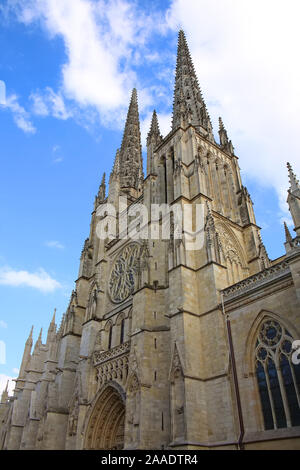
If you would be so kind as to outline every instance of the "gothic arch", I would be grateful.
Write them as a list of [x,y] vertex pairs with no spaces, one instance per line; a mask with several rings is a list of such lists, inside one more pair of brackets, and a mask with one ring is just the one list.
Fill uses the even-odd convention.
[[246,257],[243,249],[240,243],[232,229],[225,224],[225,223],[219,220],[215,221],[217,231],[220,233],[221,239],[222,241],[222,234],[225,234],[224,233],[228,236],[238,255],[243,268],[247,267],[246,266]]
[[262,309],[257,315],[250,328],[247,338],[244,352],[243,363],[243,369],[245,377],[254,376],[255,372],[255,361],[253,356],[253,352],[255,348],[255,342],[261,326],[266,319],[272,319],[276,321],[288,330],[294,338],[298,338],[300,334],[296,329],[292,323],[283,316],[276,313],[275,312]]
[[125,412],[125,402],[126,396],[124,391],[120,385],[113,381],[101,388],[93,401],[91,409],[86,419],[86,427],[84,441],[84,449],[94,449],[121,450],[124,446],[124,434]]
[[102,331],[103,332],[102,339],[104,350],[106,350],[111,349],[108,347],[112,345],[108,343],[111,343],[112,339],[114,324],[111,318],[106,323]]
[[249,369],[249,373],[244,375],[250,376],[253,383],[256,398],[255,403],[260,404],[259,409],[261,417],[261,427],[265,430],[284,428],[288,428],[300,425],[300,369],[294,365],[291,358],[293,340],[298,337],[297,333],[292,325],[280,316],[272,312],[262,310],[255,320],[249,333],[246,344],[246,353],[245,362]]

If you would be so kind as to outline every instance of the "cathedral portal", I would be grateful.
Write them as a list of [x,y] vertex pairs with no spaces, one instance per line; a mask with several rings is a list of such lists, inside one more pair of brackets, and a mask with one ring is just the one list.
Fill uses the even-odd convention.
[[89,421],[86,433],[85,444],[85,449],[92,449],[97,450],[101,449],[110,450],[121,450],[124,446],[124,436],[125,408],[124,399],[122,395],[116,387],[112,385],[108,385],[99,396],[93,408]]

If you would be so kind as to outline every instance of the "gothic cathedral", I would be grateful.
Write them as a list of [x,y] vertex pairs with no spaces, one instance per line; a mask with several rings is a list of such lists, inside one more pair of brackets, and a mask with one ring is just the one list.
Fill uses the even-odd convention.
[[[154,111],[147,142],[147,176],[143,171],[137,91],[133,90],[128,112],[122,144],[116,155],[109,181],[108,195],[104,176],[94,203],[89,235],[82,250],[78,278],[66,312],[58,329],[53,316],[44,345],[41,333],[32,351],[32,330],[27,340],[13,396],[8,396],[7,388],[2,395],[0,409],[0,449],[161,449],[184,450],[211,449],[300,449],[300,366],[296,348],[300,338],[300,185],[289,163],[290,186],[287,199],[294,224],[294,237],[285,224],[285,254],[273,261],[269,257],[257,226],[251,198],[241,179],[238,159],[221,118],[218,143],[215,139],[209,115],[198,82],[184,33],[179,32],[173,111],[172,130],[167,136],[161,137],[157,115]],[[170,238],[133,239],[120,236],[102,238],[97,235],[98,211],[107,202],[116,208],[115,222],[119,221],[124,211],[119,206],[120,196],[126,197],[129,210],[141,203],[148,209],[154,204],[194,208],[197,204],[203,206],[203,244],[196,250],[187,250],[185,239],[174,236],[174,223],[170,223]]]

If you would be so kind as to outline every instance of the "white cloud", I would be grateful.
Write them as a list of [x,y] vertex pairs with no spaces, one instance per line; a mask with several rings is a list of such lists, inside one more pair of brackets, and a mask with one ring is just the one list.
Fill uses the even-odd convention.
[[[112,107],[117,107],[124,102],[124,90],[128,92],[128,79],[131,73],[119,71],[119,61],[127,52],[127,45],[133,40],[134,32],[132,19],[129,12],[133,10],[132,5],[124,1],[109,2],[107,6],[105,1],[67,0],[34,0],[27,2],[19,2],[22,7],[21,19],[28,24],[39,19],[51,36],[60,36],[64,41],[68,59],[62,68],[64,93],[84,106],[95,106],[104,111]],[[117,50],[116,45],[117,40],[121,42]],[[110,28],[105,27],[105,23],[109,24]],[[59,103],[55,103],[59,108]]]
[[46,240],[45,245],[50,248],[63,249],[65,248],[64,245],[57,241],[47,241]]
[[240,158],[240,166],[247,174],[263,185],[273,186],[278,194],[280,207],[283,212],[287,211],[286,201],[288,184],[286,164],[289,159],[300,176],[300,160],[298,148],[300,101],[299,87],[300,79],[300,64],[297,60],[300,37],[298,22],[300,11],[300,4],[298,0],[287,0],[283,7],[282,0],[196,0],[173,0],[168,16],[169,25],[174,29],[181,27],[185,30],[200,83],[212,118],[217,130],[217,117],[221,115]]
[[8,96],[5,103],[4,108],[8,109],[12,112],[14,120],[17,126],[26,133],[33,134],[37,131],[36,130],[32,123],[31,124],[29,113],[19,104],[17,96],[14,94]]
[[18,376],[19,374],[19,369],[18,368],[14,368],[13,367],[12,372]]
[[52,292],[57,289],[62,287],[60,283],[51,277],[45,270],[41,268],[37,271],[33,273],[26,271],[17,271],[12,269],[8,267],[2,267],[0,270],[0,285],[3,285],[15,287],[29,287],[34,288],[41,291],[45,293]]
[[[50,88],[32,94],[33,108],[40,116],[52,115],[64,120],[71,115],[86,128],[93,126],[100,114],[102,125],[123,128],[131,87],[138,87],[140,109],[145,116],[141,124],[144,142],[149,122],[149,109],[157,102],[172,100],[172,89],[166,91],[166,82],[171,88],[174,78],[174,71],[170,71],[170,62],[162,63],[159,73],[165,87],[145,88],[141,82],[134,66],[147,61],[158,62],[157,52],[150,48],[148,40],[151,34],[158,31],[164,34],[169,27],[175,31],[182,27],[186,32],[197,73],[217,133],[217,117],[221,115],[238,154],[242,170],[261,184],[274,187],[278,194],[281,217],[287,217],[286,192],[288,181],[285,165],[288,160],[292,163],[296,172],[300,175],[300,159],[297,154],[298,142],[298,118],[300,111],[300,95],[298,91],[300,80],[300,62],[296,60],[300,38],[298,23],[300,4],[298,0],[286,0],[284,9],[281,0],[173,0],[165,19],[160,11],[140,10],[136,2],[124,0],[13,0],[18,7],[18,18],[26,24],[40,23],[50,38],[59,37],[63,40],[67,57],[61,71],[61,87],[57,92]],[[169,129],[170,123],[167,115],[160,117],[162,130]],[[69,99],[77,104],[77,109],[68,110],[65,103]],[[176,53],[169,47],[168,54]],[[158,51],[162,57],[167,51]],[[20,120],[19,125],[27,126]]]
[[0,320],[0,328],[7,328],[8,324],[7,326],[7,323],[2,320]]
[[[146,61],[145,46],[147,37],[155,30],[162,30],[165,23],[162,13],[156,12],[147,15],[135,2],[124,0],[14,0],[13,12],[17,13],[18,19],[26,24],[39,22],[51,38],[61,37],[64,42],[67,59],[61,70],[62,76],[62,85],[58,93],[49,88],[41,92],[36,92],[31,95],[33,103],[33,110],[37,115],[44,116],[52,115],[62,119],[70,118],[70,111],[65,109],[65,99],[74,100],[80,109],[89,113],[88,120],[94,117],[89,107],[96,108],[103,124],[107,126],[121,127],[120,122],[126,113],[131,90],[135,86],[141,89],[137,75],[132,65]],[[78,109],[72,109],[72,114],[75,119],[81,122],[85,120]],[[155,60],[156,55],[148,49],[148,60]],[[89,122],[84,124],[89,128]]]
[[30,96],[33,104],[32,107],[32,112],[38,116],[45,117],[50,115],[58,119],[66,120],[72,116],[72,112],[67,111],[65,103],[61,93],[55,93],[51,87],[47,87],[43,93],[39,92],[32,93]]
[[12,395],[12,393],[15,387],[15,382],[13,382],[13,378],[14,380],[17,376],[17,374],[14,376],[8,376],[4,374],[0,374],[0,396],[1,398],[2,393],[5,389],[7,384],[7,381],[9,381],[8,388],[9,395]]

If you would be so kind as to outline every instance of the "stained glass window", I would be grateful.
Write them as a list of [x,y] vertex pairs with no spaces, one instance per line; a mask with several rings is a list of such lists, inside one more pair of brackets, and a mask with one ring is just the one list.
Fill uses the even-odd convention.
[[256,346],[256,375],[260,397],[265,430],[276,429],[300,425],[300,365],[294,365],[292,362],[292,347],[293,339],[290,333],[276,321],[271,318],[264,321],[259,331]]

